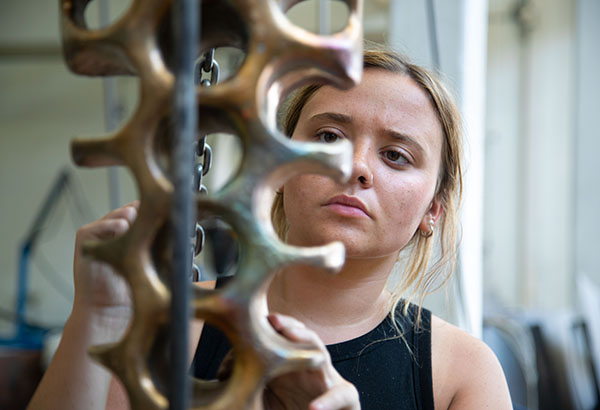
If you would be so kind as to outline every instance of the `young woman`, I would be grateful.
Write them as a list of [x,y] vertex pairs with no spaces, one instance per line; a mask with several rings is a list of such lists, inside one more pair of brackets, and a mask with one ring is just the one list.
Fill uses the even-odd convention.
[[[267,409],[512,409],[504,375],[494,355],[482,342],[418,307],[427,291],[444,279],[444,269],[454,261],[456,208],[461,192],[460,121],[452,99],[434,76],[390,51],[365,51],[365,73],[359,86],[344,92],[328,86],[313,86],[300,91],[290,103],[283,129],[294,140],[328,143],[347,138],[354,146],[353,174],[345,184],[319,175],[303,175],[292,178],[280,189],[273,206],[273,222],[283,240],[298,246],[316,246],[340,239],[346,246],[347,261],[340,273],[332,276],[305,266],[289,267],[275,275],[268,290],[269,320],[275,329],[290,340],[308,342],[320,347],[330,360],[320,369],[293,373],[271,381],[264,394]],[[65,327],[63,340],[29,408],[118,408],[126,404],[117,388],[109,388],[109,375],[90,361],[85,352],[88,346],[116,338],[130,316],[126,287],[105,273],[106,267],[85,259],[79,251],[82,240],[123,234],[137,215],[135,202],[81,229],[76,242],[75,275],[76,295],[73,311]],[[202,333],[193,365],[196,376],[214,378],[228,350],[227,341],[208,325]],[[401,258],[405,267],[398,279],[390,278]],[[430,261],[436,241],[440,248],[435,261]],[[390,282],[400,283],[396,289],[390,289]]]

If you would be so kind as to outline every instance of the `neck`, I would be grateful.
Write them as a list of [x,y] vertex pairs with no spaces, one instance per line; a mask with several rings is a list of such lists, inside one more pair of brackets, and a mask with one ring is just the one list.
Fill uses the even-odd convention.
[[391,298],[386,289],[387,278],[396,260],[395,255],[382,258],[358,259],[348,259],[339,274],[330,275],[317,268],[302,266],[289,267],[276,274],[268,289],[268,304],[271,311],[295,317],[317,333],[326,344],[336,343],[362,335],[372,329],[385,318],[390,308]]

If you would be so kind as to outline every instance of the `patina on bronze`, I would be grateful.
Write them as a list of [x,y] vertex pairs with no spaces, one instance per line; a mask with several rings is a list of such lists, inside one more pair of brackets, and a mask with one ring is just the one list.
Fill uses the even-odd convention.
[[[241,165],[234,177],[224,188],[210,196],[196,196],[198,218],[216,217],[224,220],[235,230],[239,241],[240,257],[235,278],[223,289],[211,291],[194,288],[193,305],[195,316],[221,328],[232,342],[235,354],[231,377],[224,382],[194,380],[192,407],[198,409],[262,409],[262,391],[270,379],[287,371],[321,365],[323,358],[315,349],[289,342],[273,331],[266,319],[267,308],[264,291],[272,274],[283,266],[298,263],[320,266],[326,271],[335,272],[344,262],[344,248],[339,242],[312,249],[288,246],[277,238],[270,221],[269,212],[274,190],[291,176],[304,172],[319,173],[342,179],[350,175],[352,163],[350,143],[328,144],[297,143],[284,138],[276,128],[276,106],[288,92],[302,84],[320,82],[347,88],[358,82],[362,69],[361,0],[344,0],[350,11],[348,24],[341,32],[328,36],[319,36],[292,25],[284,13],[298,1],[252,0],[204,0],[202,4],[202,29],[198,54],[212,47],[232,46],[243,49],[247,56],[235,76],[210,88],[197,87],[200,122],[198,135],[221,132],[236,134],[244,146]],[[76,164],[89,167],[120,165],[128,167],[136,182],[141,203],[138,217],[127,234],[116,239],[88,244],[85,248],[90,255],[113,266],[130,286],[135,312],[131,325],[121,340],[113,344],[93,348],[91,354],[117,375],[125,386],[133,409],[167,409],[168,402],[164,394],[164,377],[161,373],[160,345],[168,332],[170,292],[167,283],[171,262],[166,251],[170,243],[165,235],[173,187],[166,172],[171,128],[169,124],[174,82],[170,44],[170,0],[133,0],[129,10],[109,27],[91,31],[85,25],[84,12],[90,0],[60,0],[64,56],[69,68],[76,73],[89,76],[136,75],[140,81],[139,105],[125,125],[113,134],[98,138],[72,141],[72,154]]]

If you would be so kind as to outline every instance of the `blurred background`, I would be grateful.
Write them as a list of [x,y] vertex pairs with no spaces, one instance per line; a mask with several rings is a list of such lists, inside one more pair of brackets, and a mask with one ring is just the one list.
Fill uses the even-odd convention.
[[[463,240],[457,275],[445,290],[427,300],[428,308],[484,340],[495,350],[504,368],[515,404],[532,409],[599,409],[598,372],[600,365],[600,169],[600,134],[598,127],[600,84],[600,0],[366,0],[364,8],[364,38],[395,48],[442,75],[458,100],[465,122],[467,162],[462,226]],[[130,76],[107,79],[78,77],[66,70],[61,53],[58,1],[11,0],[0,3],[0,318],[0,408],[23,408],[49,359],[71,308],[73,295],[72,266],[74,236],[78,227],[137,197],[136,187],[126,169],[76,169],[70,158],[69,145],[71,138],[97,136],[119,127],[134,110],[138,97],[138,81]],[[295,5],[287,14],[294,23],[312,32],[331,33],[344,27],[348,12],[343,2],[312,0]],[[234,170],[241,154],[235,137],[208,137],[214,153],[214,167],[204,180],[209,190],[217,190]],[[94,0],[86,11],[87,24],[93,28],[105,26],[125,13],[132,0]],[[240,50],[224,49],[215,54],[226,79],[244,59]]]

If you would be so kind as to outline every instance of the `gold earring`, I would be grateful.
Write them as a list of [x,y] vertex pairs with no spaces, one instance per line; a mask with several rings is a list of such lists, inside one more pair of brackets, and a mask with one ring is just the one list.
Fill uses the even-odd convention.
[[432,217],[429,222],[430,229],[427,231],[420,230],[420,233],[422,237],[427,238],[431,237],[434,233],[434,225],[435,223]]

